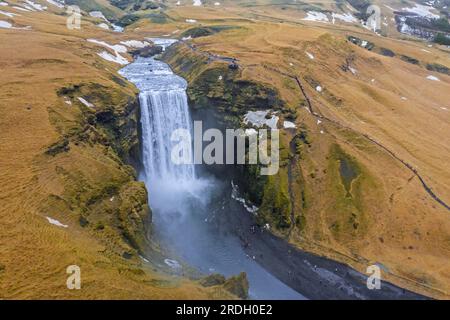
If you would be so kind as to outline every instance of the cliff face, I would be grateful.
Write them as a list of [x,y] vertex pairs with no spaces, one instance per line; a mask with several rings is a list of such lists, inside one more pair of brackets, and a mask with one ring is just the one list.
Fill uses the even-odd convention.
[[[55,144],[50,146],[46,151],[47,157],[55,157],[62,156],[72,148],[85,148],[100,151],[99,160],[103,158],[106,164],[99,171],[104,170],[105,175],[85,177],[75,174],[61,166],[58,170],[59,175],[70,185],[60,197],[65,202],[79,215],[78,221],[82,227],[100,234],[105,233],[109,228],[122,237],[123,241],[118,242],[116,248],[118,254],[129,257],[143,251],[145,247],[149,245],[147,236],[150,229],[151,217],[151,212],[147,203],[147,194],[144,184],[136,181],[137,174],[131,164],[139,165],[139,147],[138,126],[140,110],[136,96],[122,92],[116,88],[90,83],[77,83],[60,88],[57,92],[59,97],[68,101],[72,101],[80,107],[80,112],[72,125],[68,125],[63,116],[55,111],[51,119],[61,135],[61,140],[65,148],[55,148]],[[89,107],[80,102],[79,97],[94,107]]]
[[[181,43],[168,49],[162,57],[176,72],[188,81],[188,93],[195,120],[203,120],[203,127],[230,128],[250,128],[242,121],[247,111],[272,110],[279,116],[280,140],[280,169],[275,176],[261,176],[259,165],[214,165],[209,167],[215,174],[234,181],[239,187],[239,194],[258,209],[254,217],[258,224],[276,235],[305,250],[343,262],[362,272],[366,271],[367,266],[378,262],[389,265],[383,276],[396,284],[431,295],[439,296],[439,290],[430,289],[431,285],[441,289],[446,286],[439,274],[431,272],[424,262],[421,276],[417,276],[418,266],[402,263],[402,251],[409,247],[407,259],[411,259],[414,238],[406,235],[415,232],[409,222],[417,218],[408,215],[422,205],[412,203],[418,194],[424,195],[420,185],[414,184],[408,170],[375,143],[335,114],[349,112],[350,98],[354,92],[368,92],[372,99],[379,99],[384,107],[391,104],[384,97],[366,86],[352,82],[354,66],[359,65],[358,73],[366,67],[375,73],[383,65],[376,58],[365,57],[367,50],[354,51],[351,44],[327,33],[306,45],[318,55],[324,55],[320,60],[305,57],[303,43],[298,44],[298,51],[279,48],[274,44],[265,49],[265,54],[273,49],[273,56],[258,57],[259,42],[243,45],[239,42],[236,48],[222,44],[223,38],[217,38],[217,46],[212,37],[196,38],[192,44]],[[425,203],[422,209],[437,218],[443,208]],[[236,52],[238,60],[227,60],[206,50],[221,51],[229,53]],[[324,86],[325,79],[334,79],[347,85],[340,91],[331,84]],[[282,123],[287,120],[296,123],[296,128],[284,128]],[[411,185],[411,193],[398,194],[405,184]],[[256,29],[253,38],[260,33],[265,42],[264,31]],[[393,183],[387,170],[400,180]],[[430,236],[441,237],[444,233],[426,233]],[[400,223],[399,212],[405,212],[404,220]],[[293,79],[294,74],[301,83],[297,85]],[[427,250],[437,253],[430,245]],[[362,106],[358,99],[355,105]]]
[[[193,110],[194,120],[202,120],[204,129],[211,127],[218,128],[224,132],[228,128],[238,129],[248,127],[241,122],[247,111],[268,110],[278,112],[286,117],[293,117],[291,111],[285,107],[285,102],[281,99],[277,89],[267,83],[263,83],[243,78],[241,73],[235,62],[213,61],[204,56],[198,54],[182,43],[171,47],[163,54],[163,59],[173,67],[176,72],[188,80],[189,84],[187,92],[190,106]],[[291,225],[291,218],[292,204],[289,196],[288,177],[289,139],[281,139],[281,168],[278,174],[274,176],[265,176],[260,174],[261,165],[212,165],[207,168],[214,173],[227,179],[231,178],[239,185],[240,191],[251,203],[259,208],[257,218],[261,225],[268,223],[275,225],[274,232],[286,233]]]

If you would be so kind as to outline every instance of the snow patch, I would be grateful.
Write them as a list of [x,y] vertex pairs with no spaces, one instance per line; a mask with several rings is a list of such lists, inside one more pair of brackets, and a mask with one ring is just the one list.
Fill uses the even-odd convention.
[[277,125],[279,118],[278,116],[274,115],[271,116],[271,118],[266,118],[270,111],[271,110],[267,110],[265,111],[248,111],[246,115],[244,117],[244,123],[246,124],[250,123],[258,128],[263,126],[266,125],[272,129],[277,129]]
[[84,105],[87,107],[92,108],[96,107],[94,105],[83,98],[81,97],[76,98]]
[[193,0],[193,6],[201,6],[202,4],[201,0]]
[[305,52],[309,59],[314,60],[314,58],[313,54],[310,53],[306,51]]
[[0,2],[0,6],[8,6],[8,3],[4,2]]
[[29,10],[25,8],[17,6],[13,6],[12,8],[25,12],[32,12],[32,10]]
[[428,80],[436,81],[440,81],[440,79],[432,75],[430,75],[426,77]]
[[186,19],[185,21],[188,23],[195,23],[198,21],[194,19]]
[[40,4],[35,3],[29,0],[25,0],[26,3],[33,8],[38,11],[42,11],[47,10],[47,7]]
[[283,127],[286,129],[296,128],[296,127],[295,123],[288,121],[284,121],[283,123]]
[[431,12],[434,8],[432,7],[419,4],[415,4],[415,6],[411,8],[402,8],[402,10],[407,12],[414,13],[422,17],[433,18],[431,19],[436,19],[440,18],[440,16]]
[[109,26],[105,23],[101,23],[97,25],[99,27],[106,30],[109,30]]
[[358,21],[358,19],[351,14],[350,13],[346,13],[342,14],[332,13],[332,16],[333,20],[336,19],[349,23],[353,23]]
[[175,260],[171,259],[165,259],[164,262],[167,265],[171,268],[174,269],[180,269],[182,268],[179,262]]
[[117,52],[116,51],[114,56],[110,53],[106,51],[101,51],[103,52],[97,53],[97,55],[106,60],[112,62],[122,65],[126,65],[130,62],[127,59],[122,56]]
[[121,53],[125,53],[127,52],[127,48],[125,46],[121,45],[111,45],[103,41],[101,41],[94,39],[87,39],[88,42],[94,43],[108,48],[116,52]]
[[129,40],[127,41],[121,41],[120,43],[128,47],[135,48],[142,48],[146,47],[150,45],[150,43],[146,41],[133,40]]
[[315,88],[317,92],[322,92],[322,87],[318,85],[319,86],[315,86],[317,87]]
[[313,11],[308,11],[306,17],[301,20],[309,21],[324,22],[329,22],[327,15],[321,12]]
[[15,16],[20,16],[20,15],[13,13],[8,12],[0,10],[0,14],[7,16],[11,18],[13,18]]
[[0,28],[7,29],[25,30],[27,30],[31,29],[31,26],[21,27],[12,27],[14,26],[10,23],[6,21],[0,20]]
[[66,228],[69,226],[64,224],[63,224],[59,221],[55,219],[51,218],[47,216],[46,218],[50,224],[57,225],[55,226]]
[[58,1],[52,0],[45,0],[49,3],[59,8],[64,8],[64,4]]

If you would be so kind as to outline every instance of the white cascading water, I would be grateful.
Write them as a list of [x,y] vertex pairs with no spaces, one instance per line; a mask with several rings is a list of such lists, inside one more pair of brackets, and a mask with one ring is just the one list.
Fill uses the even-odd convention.
[[195,179],[195,165],[183,165],[175,164],[171,158],[171,152],[173,145],[171,141],[171,136],[174,131],[180,129],[185,129],[192,133],[191,120],[189,114],[186,91],[187,85],[186,81],[173,73],[167,64],[152,58],[138,58],[135,62],[121,70],[122,74],[137,86],[140,91],[139,97],[141,109],[142,135],[143,145],[143,159],[146,177],[150,179],[163,179],[169,181],[191,181]]

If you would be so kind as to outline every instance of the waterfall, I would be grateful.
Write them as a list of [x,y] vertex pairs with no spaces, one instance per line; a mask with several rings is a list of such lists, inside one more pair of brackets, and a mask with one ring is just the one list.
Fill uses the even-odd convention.
[[189,114],[186,91],[187,85],[186,81],[173,73],[168,65],[153,58],[138,58],[135,62],[122,69],[120,73],[137,86],[140,91],[139,97],[141,109],[142,139],[143,145],[143,159],[146,179],[166,180],[176,182],[183,182],[195,180],[195,169],[193,164],[175,164],[171,158],[171,152],[173,145],[171,138],[172,133],[178,129],[184,129],[192,132],[191,120]]
[[144,165],[147,177],[167,178],[171,180],[191,180],[195,178],[194,165],[175,165],[171,159],[171,145],[170,141],[172,132],[178,129],[188,129],[191,133],[191,125],[188,111],[187,98],[184,89],[172,89],[170,90],[145,91],[140,94],[141,115],[143,142],[143,155]]
[[[168,65],[153,58],[138,58],[133,62],[120,70],[120,74],[136,85],[139,90],[143,152],[143,179],[149,192],[149,198],[153,214],[151,219],[160,240],[185,261],[205,273],[217,272],[229,276],[244,271],[248,274],[251,289],[249,294],[254,298],[298,298],[299,294],[268,273],[242,250],[239,240],[231,235],[231,231],[219,232],[210,223],[215,215],[227,214],[229,197],[225,196],[222,185],[215,178],[196,176],[194,165],[178,165],[171,161],[171,151],[174,144],[170,138],[175,129],[183,129],[193,133],[186,96],[187,82],[173,73]],[[150,39],[155,43],[166,47],[175,41],[170,39]],[[163,262],[167,264],[166,260],[176,262],[175,257],[170,257]]]

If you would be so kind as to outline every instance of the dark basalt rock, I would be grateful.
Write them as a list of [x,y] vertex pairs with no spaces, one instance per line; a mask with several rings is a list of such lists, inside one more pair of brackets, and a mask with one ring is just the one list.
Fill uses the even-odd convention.
[[48,147],[45,153],[48,155],[54,156],[60,153],[69,151],[70,149],[69,145],[69,141],[67,138],[63,138],[63,139],[55,143]]
[[147,46],[143,48],[139,48],[131,51],[131,54],[134,56],[138,56],[145,57],[145,58],[149,57],[162,53],[163,51],[161,46]]
[[416,59],[405,55],[402,55],[400,56],[401,60],[402,60],[409,63],[417,65],[419,64],[419,60]]

